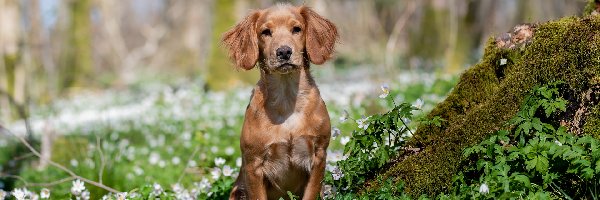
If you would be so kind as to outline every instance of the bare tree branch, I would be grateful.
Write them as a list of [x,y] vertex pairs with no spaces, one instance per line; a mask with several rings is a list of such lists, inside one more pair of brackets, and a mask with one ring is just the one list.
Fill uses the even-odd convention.
[[189,163],[189,161],[193,159],[196,154],[197,154],[200,149],[201,148],[197,147],[196,148],[194,151],[187,160],[186,163],[184,163],[185,166],[182,171],[178,179],[177,183],[180,183],[182,179],[185,174],[185,171],[187,167],[187,163]]
[[[117,190],[100,183],[96,182],[80,176],[75,173],[67,168],[51,160],[46,160],[50,165],[54,166],[67,173],[73,178],[75,179],[79,179],[87,183],[101,188],[110,192],[116,193],[120,193],[121,192]],[[23,144],[35,155],[40,159],[44,159],[38,151],[34,148],[23,138],[13,133],[7,129],[0,125],[0,131],[1,131],[8,135],[12,135],[18,138],[22,144]]]
[[9,93],[4,90],[0,89],[0,96],[6,96],[6,97],[9,101],[9,103],[13,105],[17,110],[17,112],[19,116],[22,120],[24,120],[26,130],[28,139],[29,141],[33,141],[33,131],[32,131],[25,107],[24,105],[19,104],[13,96]]
[[414,12],[415,11],[417,6],[415,1],[409,1],[407,6],[402,16],[397,20],[395,24],[392,32],[390,35],[386,44],[386,48],[384,61],[384,65],[387,70],[390,70],[393,63],[393,61],[392,57],[395,53],[395,49],[401,33],[410,17]]
[[100,156],[101,161],[101,165],[99,171],[99,183],[101,183],[102,185],[103,177],[103,173],[105,166],[105,159],[101,144],[100,139],[96,134],[96,145],[98,149]]
[[66,182],[76,179],[73,177],[68,177],[55,181],[54,181],[47,183],[32,183],[27,181],[27,180],[20,176],[1,173],[0,172],[0,177],[5,177],[17,179],[23,182],[24,183],[24,187],[50,187]]

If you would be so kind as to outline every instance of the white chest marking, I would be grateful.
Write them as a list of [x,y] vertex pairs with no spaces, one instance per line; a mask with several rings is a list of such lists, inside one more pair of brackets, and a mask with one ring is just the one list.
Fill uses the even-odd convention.
[[284,130],[290,131],[292,132],[298,130],[298,129],[302,123],[301,123],[303,119],[303,115],[301,113],[295,112],[287,118],[281,125],[281,126],[283,129]]

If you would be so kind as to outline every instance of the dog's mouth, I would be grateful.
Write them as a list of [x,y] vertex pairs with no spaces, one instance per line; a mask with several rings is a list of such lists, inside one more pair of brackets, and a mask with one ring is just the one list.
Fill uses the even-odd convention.
[[289,63],[284,63],[276,67],[276,71],[280,72],[278,73],[286,74],[298,68],[298,65],[296,65]]

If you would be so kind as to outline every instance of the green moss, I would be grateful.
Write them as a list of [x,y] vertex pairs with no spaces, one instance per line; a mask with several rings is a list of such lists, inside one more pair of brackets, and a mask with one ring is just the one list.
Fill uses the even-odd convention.
[[598,1],[596,0],[588,0],[588,2],[585,7],[584,10],[584,16],[590,15],[596,8],[597,5],[596,5],[595,1]]
[[596,138],[600,139],[600,105],[595,105],[595,106],[591,108],[591,112],[590,113],[586,118],[585,123],[583,127],[583,134],[586,134],[591,135]]
[[[406,191],[417,196],[424,193],[431,195],[446,191],[451,185],[451,178],[466,165],[474,164],[463,159],[462,150],[477,143],[490,134],[504,126],[507,120],[514,116],[526,94],[535,86],[562,79],[569,89],[579,94],[590,86],[590,80],[594,77],[600,75],[600,61],[599,40],[595,39],[600,32],[600,18],[595,17],[577,18],[572,17],[539,25],[536,30],[531,44],[514,50],[498,49],[491,39],[488,43],[484,57],[478,64],[464,72],[455,88],[449,95],[445,101],[437,105],[428,116],[440,116],[446,120],[441,127],[423,125],[419,127],[413,138],[409,141],[408,145],[424,148],[421,152],[396,163],[379,175],[384,178],[393,177],[406,183]],[[507,59],[507,65],[500,65],[500,59]],[[373,187],[377,187],[377,183],[367,183]]]

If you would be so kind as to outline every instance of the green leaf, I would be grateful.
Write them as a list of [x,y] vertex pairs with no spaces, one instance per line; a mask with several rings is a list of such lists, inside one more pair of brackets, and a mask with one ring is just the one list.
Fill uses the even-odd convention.
[[523,129],[523,133],[525,134],[529,134],[530,130],[532,126],[531,127],[531,122],[525,121],[527,122],[525,122],[520,125],[519,124],[519,128]]
[[534,158],[526,161],[525,162],[526,168],[529,172],[532,168],[533,170],[537,165],[537,157]]
[[590,167],[591,163],[590,161],[583,159],[579,159],[572,163],[573,164],[577,166],[584,167]]
[[530,188],[531,186],[530,180],[529,177],[515,173],[513,173],[513,179],[522,183],[525,187]]
[[549,164],[549,162],[547,158],[542,156],[538,156],[537,159],[536,167],[536,171],[540,172],[541,173],[546,173],[549,169],[548,170]]
[[593,169],[588,167],[589,168],[585,168],[582,170],[583,176],[584,178],[588,179],[592,179],[594,176],[594,171]]

